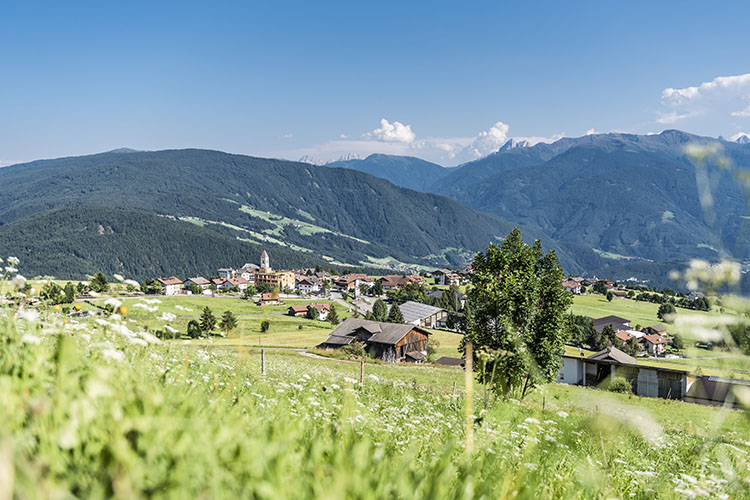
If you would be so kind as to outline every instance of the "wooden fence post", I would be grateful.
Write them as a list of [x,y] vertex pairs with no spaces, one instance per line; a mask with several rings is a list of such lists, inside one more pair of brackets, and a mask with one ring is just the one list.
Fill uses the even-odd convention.
[[452,399],[455,399],[456,389],[456,382],[454,379],[453,383],[452,392]]
[[264,376],[266,375],[266,371],[265,354],[265,349],[261,349],[261,375]]
[[465,452],[470,455],[473,450],[473,427],[474,423],[473,406],[473,346],[471,342],[467,342],[465,346],[465,415],[466,419],[465,428]]

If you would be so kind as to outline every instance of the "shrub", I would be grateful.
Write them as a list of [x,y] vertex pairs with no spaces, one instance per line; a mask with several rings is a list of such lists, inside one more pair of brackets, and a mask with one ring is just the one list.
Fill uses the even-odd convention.
[[629,394],[632,393],[632,385],[628,380],[623,377],[619,376],[615,376],[610,382],[607,387],[608,391],[620,393],[625,393]]
[[270,326],[270,321],[266,320],[262,320],[260,324],[260,331],[263,333],[267,332],[269,330]]

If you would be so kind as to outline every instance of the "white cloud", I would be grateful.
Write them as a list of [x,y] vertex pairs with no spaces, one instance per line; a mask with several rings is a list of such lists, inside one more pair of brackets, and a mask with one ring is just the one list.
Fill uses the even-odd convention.
[[286,133],[281,136],[282,139],[291,139],[295,136],[291,133]]
[[743,132],[738,132],[730,137],[730,140],[733,141],[738,141],[736,140],[743,136],[750,138],[750,134]]
[[704,82],[697,86],[688,87],[680,89],[668,88],[662,92],[662,102],[668,105],[682,105],[697,100],[713,96],[739,93],[744,94],[747,98],[747,93],[750,88],[750,73],[741,75],[722,77],[718,77],[708,82]]
[[688,113],[679,114],[673,111],[662,115],[655,121],[660,124],[673,124],[681,120],[688,118],[694,114]]
[[[410,156],[414,156],[446,166],[452,166],[475,160],[495,152],[511,138],[508,134],[511,127],[504,122],[498,121],[487,130],[481,132],[474,137],[457,137],[443,138],[437,137],[417,138],[410,126],[397,121],[390,122],[382,118],[380,127],[355,139],[343,134],[337,139],[309,147],[285,151],[275,156],[297,160],[303,158],[306,162],[318,164],[334,161],[352,154],[363,158],[375,153]],[[513,139],[534,144],[541,142],[553,142],[565,136],[561,133],[548,137],[517,137]]]
[[391,142],[412,143],[416,137],[415,133],[411,129],[411,125],[405,125],[401,122],[395,121],[391,123],[384,118],[381,121],[381,127],[365,134],[362,137],[366,139],[371,138],[385,142]]
[[679,122],[681,128],[700,134],[711,135],[717,135],[722,132],[727,133],[727,129],[739,130],[741,120],[750,118],[750,73],[739,75],[718,77],[694,86],[679,88],[667,88],[662,91],[661,100],[662,107],[656,120],[657,124],[673,124]]

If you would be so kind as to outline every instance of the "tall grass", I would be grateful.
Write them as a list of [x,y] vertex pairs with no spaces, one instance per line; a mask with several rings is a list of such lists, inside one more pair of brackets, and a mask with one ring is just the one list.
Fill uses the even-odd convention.
[[[589,409],[557,407],[549,411],[511,401],[495,401],[473,420],[473,452],[465,454],[464,396],[371,374],[361,388],[346,363],[291,356],[269,356],[267,377],[261,377],[258,359],[239,352],[160,343],[129,329],[133,325],[116,317],[86,325],[70,322],[53,311],[23,317],[6,308],[0,315],[0,479],[15,498],[406,498],[681,498],[705,493],[718,498],[750,498],[750,426],[745,423],[733,432],[693,433],[663,428],[644,410],[619,400],[593,399]],[[597,399],[604,394],[586,391]]]

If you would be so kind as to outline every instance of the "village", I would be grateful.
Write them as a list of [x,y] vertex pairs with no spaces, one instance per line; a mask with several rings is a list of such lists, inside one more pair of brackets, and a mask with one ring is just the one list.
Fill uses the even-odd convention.
[[[162,277],[144,282],[141,288],[146,293],[168,296],[232,297],[252,301],[259,307],[284,307],[288,316],[330,323],[333,328],[326,339],[314,346],[317,352],[341,352],[347,356],[361,355],[387,363],[431,363],[438,366],[461,367],[465,361],[458,355],[435,356],[435,349],[430,344],[436,332],[447,332],[459,336],[472,273],[471,265],[456,270],[442,269],[418,274],[374,276],[363,273],[338,274],[318,268],[276,270],[272,268],[268,253],[264,251],[258,264],[247,263],[240,267],[221,267],[213,277]],[[672,368],[669,360],[686,360],[684,341],[664,323],[635,324],[628,318],[611,315],[582,317],[597,340],[592,342],[589,337],[569,339],[556,382],[560,383],[600,388],[616,377],[626,379],[634,394],[710,404],[722,403],[734,386],[747,386],[747,381],[730,377],[702,376],[678,365]],[[574,296],[600,296],[607,301],[645,301],[659,304],[659,310],[674,311],[674,305],[703,311],[708,301],[701,293],[682,294],[668,290],[658,291],[613,280],[570,276],[560,284]],[[385,309],[378,312],[376,302]]]

